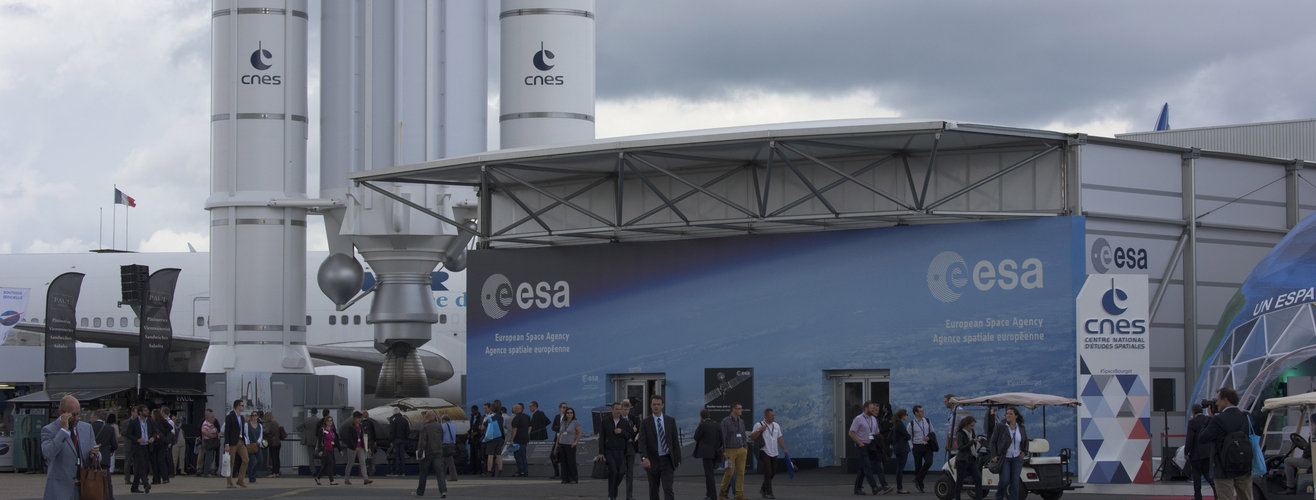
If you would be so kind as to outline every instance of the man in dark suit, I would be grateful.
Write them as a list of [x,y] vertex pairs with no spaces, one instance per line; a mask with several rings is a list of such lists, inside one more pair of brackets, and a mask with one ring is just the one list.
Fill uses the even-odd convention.
[[1225,449],[1225,443],[1229,434],[1237,431],[1250,432],[1248,415],[1238,408],[1239,397],[1236,391],[1228,386],[1217,391],[1216,407],[1221,409],[1208,423],[1198,437],[1199,444],[1214,444],[1213,465],[1211,471],[1216,498],[1233,499],[1236,493],[1239,500],[1252,500],[1252,476],[1250,466],[1244,471],[1226,471],[1220,455]]
[[1199,436],[1211,420],[1210,416],[1203,414],[1203,407],[1199,404],[1194,404],[1191,409],[1193,417],[1188,423],[1185,447],[1185,455],[1189,461],[1194,491],[1194,500],[1202,500],[1201,489],[1203,478],[1208,484],[1212,483],[1209,469],[1214,448],[1212,444],[1198,442]]
[[[105,421],[108,415],[108,411],[103,409],[95,411],[93,415],[94,421],[91,426],[96,445],[99,445],[101,467],[109,471],[114,458],[114,455],[117,450],[117,443],[118,439],[113,430]],[[107,473],[107,486],[110,490],[109,498],[113,500],[112,485],[112,481],[108,480],[108,471]]]
[[528,408],[530,413],[530,427],[529,436],[530,440],[539,441],[543,441],[548,439],[548,427],[552,423],[540,408],[537,401],[531,401]]
[[[224,427],[224,443],[226,447],[226,452],[230,458],[232,474],[226,477],[228,488],[235,488],[232,479],[235,475],[238,479],[238,486],[245,488],[246,469],[249,465],[249,457],[247,447],[246,426],[241,416],[244,406],[242,399],[233,401],[233,409],[226,417]],[[241,465],[239,468],[239,460],[241,460]]]
[[599,459],[604,460],[608,467],[608,499],[613,500],[618,499],[618,488],[622,479],[626,462],[626,449],[633,435],[631,426],[622,417],[621,407],[616,403],[611,403],[611,418],[605,418],[601,421],[599,444]]
[[720,425],[710,418],[710,412],[706,409],[701,409],[700,414],[701,421],[694,434],[695,446],[694,457],[702,459],[704,473],[706,484],[706,494],[703,500],[716,500],[718,496],[716,483],[714,477],[714,469],[722,455],[722,439]]
[[417,456],[420,462],[418,487],[416,491],[416,496],[424,496],[428,473],[432,472],[437,476],[437,480],[440,490],[440,498],[446,498],[447,485],[445,479],[445,474],[442,468],[444,431],[436,419],[436,414],[432,409],[424,412],[425,423],[418,432]]
[[147,407],[139,404],[135,409],[137,415],[127,423],[125,434],[128,438],[129,450],[133,473],[133,478],[131,492],[140,494],[139,484],[144,486],[146,494],[150,492],[151,487],[148,477],[150,454],[149,449],[155,430],[155,424],[150,421]]
[[659,485],[661,484],[666,500],[674,500],[673,482],[675,469],[679,468],[680,458],[679,430],[674,418],[663,413],[665,406],[664,397],[654,394],[650,399],[651,416],[644,419],[641,430],[640,451],[643,466],[647,472],[651,500],[658,500]]
[[[564,401],[559,404],[559,414],[554,417],[551,428],[555,435],[555,442],[556,440],[556,434],[560,432],[561,422],[568,407]],[[560,465],[558,459],[558,454],[555,452],[550,454],[550,460],[552,464],[554,472],[553,476],[549,479],[560,479]]]

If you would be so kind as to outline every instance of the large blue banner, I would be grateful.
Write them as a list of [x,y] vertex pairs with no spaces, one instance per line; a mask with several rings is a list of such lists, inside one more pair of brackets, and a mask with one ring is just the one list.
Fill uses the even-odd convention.
[[[1075,397],[1075,297],[1084,280],[1082,217],[1055,218],[627,244],[477,251],[471,253],[469,281],[481,293],[468,314],[468,400],[474,404],[499,398],[507,404],[537,400],[550,409],[565,400],[581,414],[614,398],[609,376],[632,373],[663,374],[668,412],[677,418],[688,440],[704,401],[704,368],[738,366],[754,368],[753,398],[759,408],[773,407],[794,457],[815,457],[828,466],[836,456],[838,392],[827,375],[850,370],[889,370],[890,404],[898,409],[920,404],[944,436],[948,411],[941,403],[944,393],[973,396],[1002,392],[1038,392]],[[1048,413],[1047,434],[1053,449],[1075,448],[1075,411],[1054,409]],[[1030,434],[1041,437],[1041,419],[1029,422]]]

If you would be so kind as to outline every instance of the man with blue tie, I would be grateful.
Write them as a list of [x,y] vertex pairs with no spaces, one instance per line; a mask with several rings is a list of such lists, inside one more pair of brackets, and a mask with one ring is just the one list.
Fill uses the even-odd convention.
[[91,463],[99,460],[99,446],[95,444],[94,432],[90,423],[77,421],[80,405],[76,398],[66,395],[61,400],[59,408],[59,419],[43,427],[41,431],[41,447],[42,455],[47,462],[47,479],[43,499],[48,500],[78,499],[77,471],[79,467],[86,467]]
[[675,470],[680,465],[680,445],[678,435],[679,430],[673,417],[664,415],[665,401],[661,395],[652,395],[650,399],[651,416],[643,421],[641,444],[642,466],[646,469],[649,483],[650,500],[658,500],[659,485],[661,484],[666,500],[675,500],[673,483]]

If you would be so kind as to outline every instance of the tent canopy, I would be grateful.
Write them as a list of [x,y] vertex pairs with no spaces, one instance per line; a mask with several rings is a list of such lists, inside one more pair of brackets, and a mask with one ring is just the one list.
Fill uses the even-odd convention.
[[1080,406],[1081,402],[1075,399],[1045,394],[1015,392],[997,394],[971,398],[962,398],[952,397],[949,402],[958,406],[1021,406],[1033,410],[1041,406],[1056,406],[1075,407]]

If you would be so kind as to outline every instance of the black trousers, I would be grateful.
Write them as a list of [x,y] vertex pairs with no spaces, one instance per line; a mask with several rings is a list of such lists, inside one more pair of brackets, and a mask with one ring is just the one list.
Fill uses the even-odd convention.
[[763,451],[759,451],[759,458],[760,470],[763,477],[763,482],[759,492],[766,494],[773,494],[772,481],[775,475],[776,463],[777,458],[768,455]]
[[280,459],[281,445],[279,446],[271,446],[267,448],[270,462],[270,474],[278,474],[281,467]]
[[561,468],[561,481],[565,483],[574,481],[578,481],[578,471],[576,456],[576,448],[572,446],[560,444],[557,447],[559,461]]
[[152,483],[157,483],[169,479],[171,470],[169,467],[169,450],[167,446],[161,444],[159,445],[152,445],[149,447],[152,456],[151,467]]
[[628,447],[626,454],[626,461],[624,470],[626,487],[626,498],[633,498],[633,489],[636,453],[633,447]]
[[672,460],[672,456],[670,455],[658,457],[655,463],[651,463],[647,472],[649,487],[649,496],[650,500],[659,500],[659,487],[661,486],[665,500],[674,500],[675,496],[673,486],[675,465]]
[[336,464],[335,455],[336,457],[336,452],[332,450],[325,450],[322,455],[318,457],[320,461],[321,466],[313,476],[314,478],[327,477],[332,481],[334,478]]
[[924,488],[924,481],[929,469],[932,465],[933,457],[933,452],[925,445],[915,445],[911,448],[914,459],[914,480],[917,487],[921,490]]
[[618,498],[618,490],[623,478],[625,471],[626,462],[625,451],[608,449],[603,453],[608,467],[608,498]]
[[983,500],[983,494],[981,476],[981,468],[976,459],[969,459],[965,460],[956,460],[956,471],[957,479],[952,486],[951,498],[959,498],[962,484],[971,484],[975,487],[972,491],[972,495],[975,500]]
[[1189,462],[1190,466],[1190,473],[1193,485],[1194,493],[1194,500],[1202,500],[1202,496],[1201,492],[1203,479],[1214,488],[1210,474],[1210,458],[1203,460],[1192,460]]
[[131,451],[131,463],[133,471],[132,489],[137,489],[139,484],[149,486],[150,482],[148,477],[150,454],[148,446],[135,445]]
[[720,459],[716,458],[704,458],[702,461],[703,468],[706,484],[706,496],[710,498],[718,498],[717,489],[717,483],[714,477],[714,470]]

